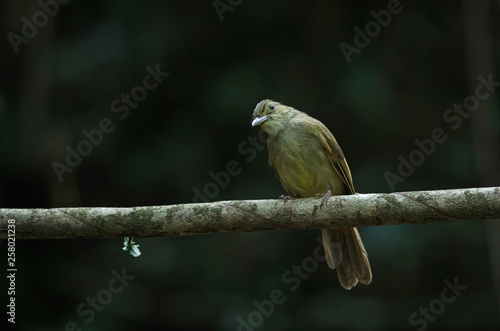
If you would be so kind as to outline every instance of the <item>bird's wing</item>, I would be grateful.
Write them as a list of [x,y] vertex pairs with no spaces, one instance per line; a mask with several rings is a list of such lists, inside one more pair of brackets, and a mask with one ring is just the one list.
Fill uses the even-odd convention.
[[346,186],[350,194],[355,194],[353,182],[350,170],[343,153],[339,145],[334,137],[328,129],[323,125],[321,125],[320,137],[322,145],[332,166],[338,174]]

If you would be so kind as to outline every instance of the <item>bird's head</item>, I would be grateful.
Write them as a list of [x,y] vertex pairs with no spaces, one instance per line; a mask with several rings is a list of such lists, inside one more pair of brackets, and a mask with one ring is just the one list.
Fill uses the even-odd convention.
[[258,103],[253,113],[252,120],[252,126],[256,126],[259,125],[265,132],[271,136],[277,135],[290,121],[290,120],[298,111],[290,107],[281,104],[272,100],[265,99]]

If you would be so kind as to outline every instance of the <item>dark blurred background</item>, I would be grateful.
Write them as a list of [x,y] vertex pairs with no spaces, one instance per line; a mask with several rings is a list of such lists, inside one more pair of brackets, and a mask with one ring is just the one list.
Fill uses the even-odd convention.
[[[209,201],[240,199],[271,199],[285,193],[267,164],[267,151],[251,147],[248,141],[261,130],[250,126],[251,113],[259,100],[270,98],[302,110],[324,122],[336,136],[349,162],[358,193],[461,188],[500,185],[499,149],[500,113],[498,90],[483,101],[455,128],[443,118],[446,111],[473,94],[481,76],[500,82],[500,1],[307,1],[73,1],[55,6],[53,1],[0,0],[1,23],[0,72],[0,208],[44,208],[76,206],[120,207],[192,203],[196,189],[203,193],[214,180],[208,173],[224,171],[229,161],[236,160],[242,171],[216,190],[205,192]],[[121,250],[122,239],[92,240],[34,240],[17,242],[16,327],[20,330],[63,330],[73,322],[84,330],[251,330],[241,320],[260,330],[499,330],[499,230],[493,222],[473,221],[438,224],[360,228],[375,276],[371,286],[359,285],[349,292],[341,288],[335,273],[322,262],[294,292],[281,276],[313,255],[319,231],[286,231],[137,239],[143,255],[136,259]],[[442,128],[448,137],[413,172],[391,188],[385,178],[388,172],[398,175],[399,155],[406,159],[417,147],[414,140],[428,139],[435,128]],[[86,151],[83,130],[92,131],[105,119],[115,128],[69,171],[56,176],[54,164],[66,165],[67,148]],[[366,24],[375,20],[372,12],[394,10],[386,27],[371,23],[371,39],[346,59],[339,45],[343,42],[355,47],[356,26],[364,32]],[[110,299],[102,291],[123,267],[134,279]],[[275,288],[287,298],[264,317],[253,303],[267,301]],[[92,317],[76,309],[96,294],[108,304]],[[442,303],[446,280],[468,287],[450,303]],[[170,74],[149,91],[142,89],[144,77],[157,69]],[[133,93],[137,101],[126,105],[121,96]],[[8,287],[3,276],[2,293]],[[40,27],[29,28],[34,19]],[[6,253],[5,240],[0,245]]]

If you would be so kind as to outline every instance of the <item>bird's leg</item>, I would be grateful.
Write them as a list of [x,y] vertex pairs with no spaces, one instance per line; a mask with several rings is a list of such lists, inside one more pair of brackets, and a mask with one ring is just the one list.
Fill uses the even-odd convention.
[[325,205],[326,205],[328,200],[332,195],[331,189],[328,189],[325,193],[317,194],[315,195],[318,196],[322,196],[323,198],[320,204],[320,210],[324,204]]

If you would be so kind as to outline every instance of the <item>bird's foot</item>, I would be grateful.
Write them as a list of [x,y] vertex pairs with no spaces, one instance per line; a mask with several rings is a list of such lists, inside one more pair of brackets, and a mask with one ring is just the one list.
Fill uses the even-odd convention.
[[324,193],[320,194],[316,194],[316,196],[320,197],[324,197],[323,198],[320,204],[320,208],[321,210],[322,206],[327,204],[328,199],[332,196],[331,189],[329,189]]
[[279,199],[283,199],[284,201],[285,202],[291,199],[292,199],[292,197],[288,195],[284,196],[286,195],[281,195],[280,194]]

